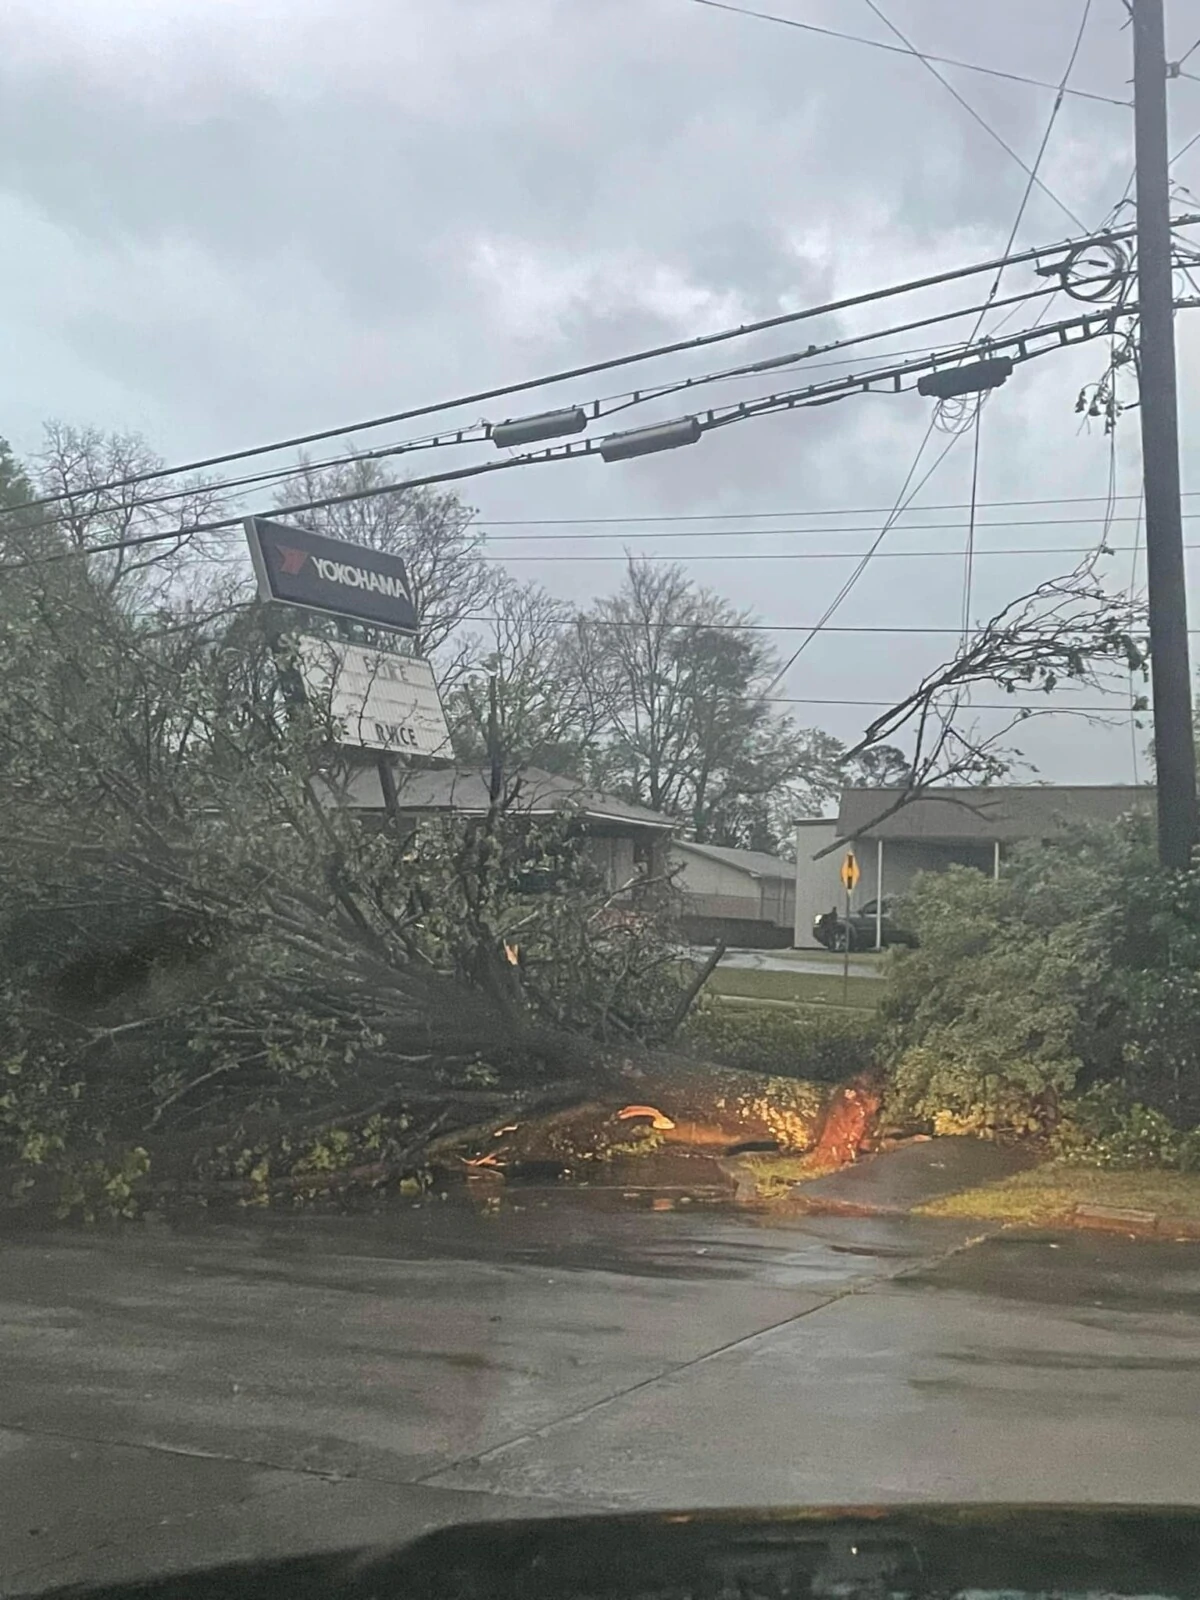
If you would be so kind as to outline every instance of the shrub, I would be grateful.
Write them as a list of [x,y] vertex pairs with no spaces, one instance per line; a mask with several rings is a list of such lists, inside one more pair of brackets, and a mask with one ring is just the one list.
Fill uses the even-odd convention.
[[790,1011],[772,1007],[736,1006],[709,998],[698,1007],[689,1020],[681,1037],[693,1052],[727,1066],[779,1076],[795,1077],[830,1083],[843,1081],[873,1066],[882,1030],[873,1012],[860,1015],[813,1009]]
[[1174,1125],[1162,1112],[1128,1099],[1119,1084],[1101,1084],[1068,1104],[1053,1143],[1058,1154],[1080,1165],[1114,1168],[1171,1167],[1189,1171],[1200,1167],[1200,1128],[1185,1132]]
[[899,1120],[919,1119],[939,1132],[1021,1133],[1054,1131],[1067,1096],[1099,1084],[1117,1084],[1124,1105],[1139,1104],[1146,1116],[1127,1135],[1146,1160],[1163,1144],[1161,1129],[1197,1121],[1200,1104],[1200,873],[1167,874],[1158,869],[1146,824],[1132,818],[1117,826],[1082,828],[1049,844],[1020,847],[999,883],[965,867],[919,878],[910,894],[911,919],[921,941],[919,949],[895,954],[880,1011],[887,1028],[885,1057],[891,1080],[889,1110]]

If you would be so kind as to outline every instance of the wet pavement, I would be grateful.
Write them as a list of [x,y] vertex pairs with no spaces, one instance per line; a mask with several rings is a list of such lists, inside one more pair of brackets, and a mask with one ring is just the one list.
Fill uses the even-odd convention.
[[900,1214],[933,1199],[1000,1180],[1030,1167],[1036,1158],[1025,1148],[1004,1146],[971,1137],[948,1137],[918,1141],[856,1162],[822,1178],[795,1186],[797,1202],[813,1206]]
[[1200,1247],[1089,1235],[973,1237],[972,1225],[886,1217],[780,1219],[692,1205],[660,1212],[529,1192],[521,1207],[437,1204],[354,1218],[273,1217],[186,1234],[159,1231],[14,1237],[0,1243],[0,1590],[17,1594],[80,1578],[116,1576],[252,1555],[400,1539],[438,1523],[585,1508],[956,1498],[1200,1501]]

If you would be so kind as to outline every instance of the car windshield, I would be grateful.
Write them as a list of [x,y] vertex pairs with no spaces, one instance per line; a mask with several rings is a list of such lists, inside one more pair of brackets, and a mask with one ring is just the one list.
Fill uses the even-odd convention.
[[[911,1505],[1195,1505],[1200,1499],[1200,889],[1185,529],[1199,511],[1200,7],[1185,0],[1006,0],[13,0],[0,14],[5,358],[0,457],[0,1594],[20,1595],[254,1560],[398,1545],[437,1528],[575,1514]],[[811,1562],[804,1584],[906,1592],[908,1566],[839,1567],[858,1532]],[[749,1595],[761,1572],[734,1561],[704,1593]],[[944,1592],[1005,1589],[994,1566]]]

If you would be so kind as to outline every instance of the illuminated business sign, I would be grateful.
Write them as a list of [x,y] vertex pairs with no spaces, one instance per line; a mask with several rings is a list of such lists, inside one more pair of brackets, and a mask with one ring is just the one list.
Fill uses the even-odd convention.
[[399,556],[254,516],[245,520],[245,528],[261,598],[360,621],[411,636],[417,632],[418,619],[404,562]]

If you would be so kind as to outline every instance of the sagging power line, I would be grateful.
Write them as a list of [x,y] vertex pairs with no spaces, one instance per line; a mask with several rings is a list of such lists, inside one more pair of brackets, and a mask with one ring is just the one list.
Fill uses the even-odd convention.
[[[685,420],[695,429],[679,439],[666,438],[666,446],[696,442],[707,433],[758,417],[840,402],[856,394],[872,392],[909,393],[924,374],[963,370],[948,364],[945,352],[934,352],[923,358],[716,407]],[[580,440],[506,458],[488,460],[437,474],[306,499],[270,508],[270,515],[281,518],[383,496],[517,468],[605,455],[615,436]],[[1013,367],[1089,341],[1111,331],[1118,321],[1137,316],[1136,306],[1119,306],[1020,331],[988,343],[987,354],[993,365],[1000,355]],[[50,553],[20,562],[0,564],[1,571],[58,560],[80,553],[93,555],[217,532],[240,525],[246,514],[245,510],[181,528],[163,529],[143,536]],[[949,361],[958,357],[957,346]]]
[[[353,434],[538,389],[598,373],[698,349],[931,288],[970,277],[1055,256],[1069,263],[1082,248],[1108,241],[1118,242],[1134,236],[1134,226],[1110,229],[1000,257],[767,318],[511,383],[484,389],[355,422],[308,432],[229,452],[215,454],[89,486],[88,493],[106,493],[141,483],[182,475]],[[37,497],[8,508],[15,512],[58,503],[71,497],[69,492]],[[1179,228],[1200,223],[1200,213],[1178,216],[1172,226]]]

